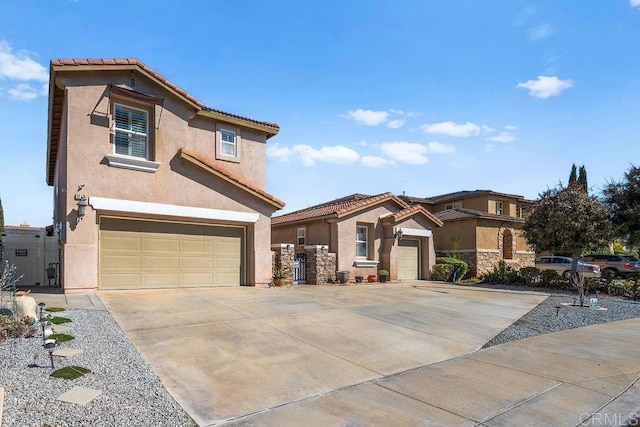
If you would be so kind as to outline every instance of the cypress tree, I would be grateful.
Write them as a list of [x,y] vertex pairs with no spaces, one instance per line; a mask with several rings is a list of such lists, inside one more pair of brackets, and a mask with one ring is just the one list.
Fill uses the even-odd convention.
[[585,192],[588,192],[587,173],[584,165],[582,165],[579,169],[578,181],[577,181],[583,188]]
[[571,170],[567,186],[572,186],[570,185],[576,182],[577,182],[577,169],[575,163],[574,163]]

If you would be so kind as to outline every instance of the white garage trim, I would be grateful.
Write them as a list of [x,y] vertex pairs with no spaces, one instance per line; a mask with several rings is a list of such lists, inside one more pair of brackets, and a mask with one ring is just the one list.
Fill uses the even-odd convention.
[[402,232],[400,233],[404,236],[430,237],[431,237],[432,233],[432,231],[427,229],[420,229],[406,228],[402,227],[402,228],[398,227],[397,230]]
[[259,216],[257,213],[253,213],[234,211],[203,208],[165,204],[136,201],[98,197],[90,197],[88,203],[96,210],[157,215],[196,218],[214,220],[232,221],[246,223],[257,223]]

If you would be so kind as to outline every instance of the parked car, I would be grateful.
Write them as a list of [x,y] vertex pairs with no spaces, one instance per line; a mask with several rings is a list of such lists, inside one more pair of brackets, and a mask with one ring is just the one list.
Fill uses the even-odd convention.
[[[541,270],[553,270],[566,279],[570,279],[572,258],[560,256],[543,256],[535,259],[535,267]],[[585,277],[601,277],[601,271],[600,266],[583,262],[582,260],[578,260],[577,272]]]
[[640,263],[636,260],[631,260],[624,255],[614,254],[591,254],[583,257],[584,261],[599,265],[602,271],[602,276],[610,278],[620,275],[628,275],[634,273],[640,272]]

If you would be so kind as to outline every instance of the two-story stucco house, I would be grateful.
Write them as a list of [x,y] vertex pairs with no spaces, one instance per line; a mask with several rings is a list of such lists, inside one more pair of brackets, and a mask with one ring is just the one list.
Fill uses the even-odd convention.
[[473,191],[462,191],[424,198],[400,196],[407,203],[420,205],[440,219],[444,223],[443,227],[434,230],[435,249],[438,256],[446,256],[455,253],[469,264],[469,275],[478,276],[493,269],[501,259],[516,269],[526,266],[533,266],[535,254],[523,237],[522,230],[525,215],[533,207],[533,202],[521,196],[486,190],[475,190]]
[[136,59],[59,60],[51,60],[50,71],[46,181],[54,190],[54,222],[60,234],[60,281],[66,293],[99,289],[127,289],[213,286],[264,285],[271,280],[270,216],[285,204],[266,192],[266,141],[280,131],[278,125],[211,109]]
[[294,244],[297,254],[304,255],[304,247],[310,245],[327,245],[329,252],[336,254],[336,266],[338,271],[349,271],[351,280],[356,276],[376,275],[379,269],[389,270],[390,280],[405,280],[428,279],[435,260],[433,230],[442,226],[442,222],[435,216],[419,205],[411,206],[390,192],[373,196],[356,194],[272,218],[272,243],[277,244]]

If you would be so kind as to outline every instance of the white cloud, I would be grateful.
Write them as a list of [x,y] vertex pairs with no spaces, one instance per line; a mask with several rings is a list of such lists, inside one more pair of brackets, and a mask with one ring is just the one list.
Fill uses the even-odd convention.
[[640,8],[640,0],[630,0],[630,6],[636,8]]
[[387,123],[387,127],[388,127],[392,129],[397,129],[403,126],[405,122],[405,120],[401,119],[394,119],[396,120],[392,120]]
[[280,146],[277,142],[272,144],[267,144],[266,155],[271,158],[276,158],[283,162],[289,162],[289,159],[293,151],[289,148]]
[[381,151],[389,158],[405,164],[423,164],[428,163],[428,159],[426,155],[429,149],[424,145],[416,143],[411,143],[403,141],[396,141],[394,142],[388,142],[380,144]]
[[517,87],[528,89],[531,96],[545,99],[551,96],[558,96],[563,91],[573,86],[574,82],[571,79],[561,80],[554,76],[549,77],[545,76],[538,76],[538,80],[529,80],[524,83],[518,83]]
[[426,124],[419,127],[426,133],[446,135],[456,137],[467,137],[479,135],[482,131],[489,132],[493,131],[493,129],[485,125],[480,126],[474,123],[468,121],[464,124],[457,124],[448,120],[447,122],[443,122],[431,124]]
[[0,78],[14,80],[27,81],[34,80],[42,82],[47,82],[49,77],[47,69],[40,64],[30,58],[28,53],[20,51],[13,54],[11,47],[5,40],[0,41]]
[[456,151],[456,149],[454,146],[433,141],[434,142],[429,142],[427,145],[427,150],[429,153],[440,154],[445,154],[452,153]]
[[493,137],[488,138],[488,140],[496,142],[507,143],[512,142],[516,140],[516,137],[512,134],[508,132],[502,132],[498,135]]
[[530,28],[528,32],[529,40],[534,41],[538,41],[548,37],[549,36],[554,33],[553,28],[547,24],[543,24],[538,26]]
[[405,115],[405,112],[402,110],[390,109],[389,112],[393,114],[400,115]]
[[[21,82],[6,91],[10,99],[25,101],[31,100],[40,95],[46,95],[48,90],[48,72],[43,66],[30,58],[30,53],[23,51],[13,52],[9,44],[5,40],[0,40],[0,80],[16,81]],[[33,87],[30,82],[36,83],[36,87]],[[36,88],[41,86],[41,89]]]
[[389,113],[382,111],[376,111],[359,109],[357,110],[349,111],[345,117],[353,120],[358,123],[363,124],[369,126],[376,126],[381,124],[387,121]]
[[297,145],[292,148],[292,151],[300,156],[303,165],[308,166],[313,166],[316,161],[339,164],[351,164],[357,161],[360,157],[357,152],[349,148],[342,146],[324,147],[317,149],[307,145]]
[[507,130],[517,130],[518,128],[517,126],[511,125],[506,125],[505,128]]
[[381,167],[386,166],[393,163],[393,162],[388,159],[376,156],[363,156],[361,159],[361,164],[366,167]]
[[368,142],[365,140],[361,140],[358,144],[361,146],[366,146],[364,147],[368,146]]

